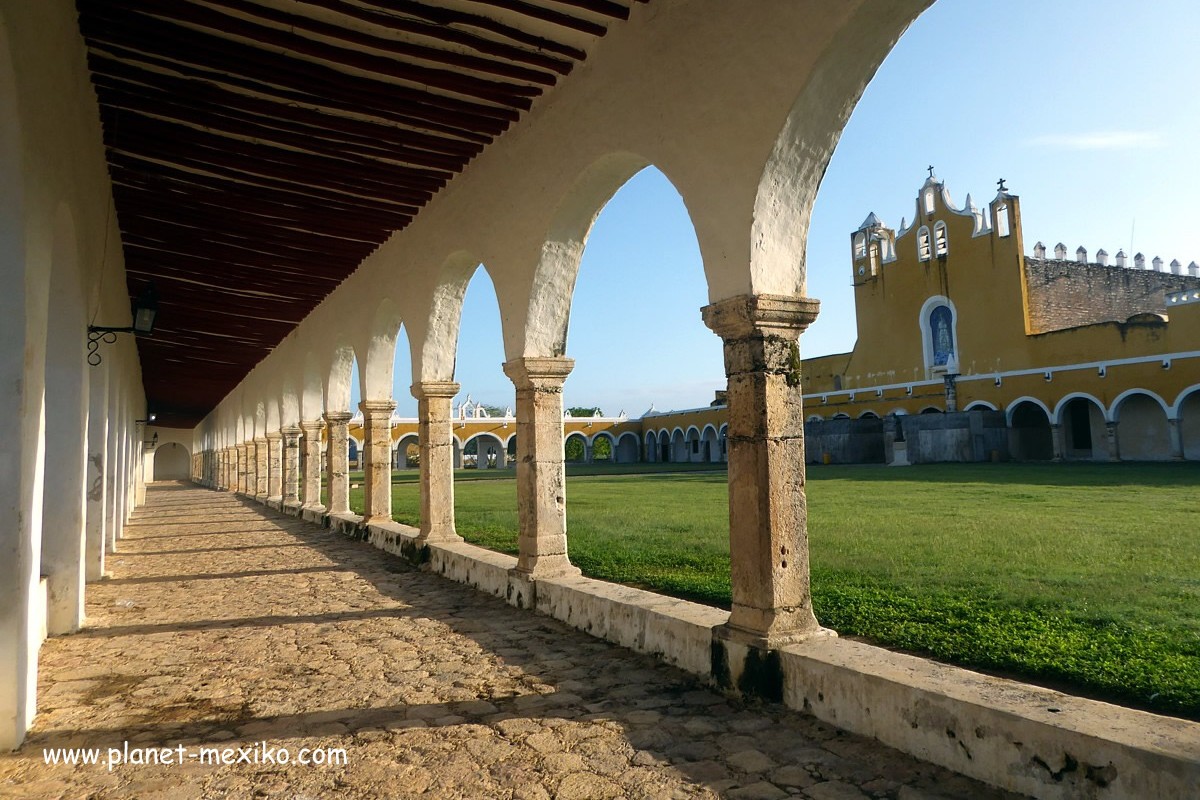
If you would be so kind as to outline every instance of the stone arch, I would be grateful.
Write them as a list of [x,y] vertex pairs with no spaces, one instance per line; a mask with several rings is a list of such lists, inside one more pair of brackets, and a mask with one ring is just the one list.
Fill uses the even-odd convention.
[[1119,423],[1118,436],[1120,458],[1124,460],[1145,461],[1168,460],[1172,454],[1171,434],[1168,419],[1168,407],[1158,395],[1147,390],[1133,389],[1125,391],[1114,400],[1111,412],[1113,421]]
[[[599,461],[611,463],[615,463],[616,447],[616,440],[612,434],[606,431],[601,431],[594,434],[591,438],[590,444],[591,450],[591,456],[590,461],[594,462]],[[607,457],[602,455],[603,448],[598,448],[597,445],[601,439],[607,440],[608,446],[608,453]]]
[[1014,459],[1025,461],[1042,461],[1054,459],[1054,450],[1053,435],[1049,413],[1045,405],[1028,398],[1009,406],[1006,413],[1008,418],[1010,450]]
[[1108,460],[1110,453],[1105,427],[1107,420],[1103,404],[1094,396],[1084,393],[1071,393],[1061,399],[1055,407],[1052,419],[1061,426],[1064,458],[1074,460]]
[[324,383],[321,376],[321,372],[316,354],[310,350],[305,353],[303,372],[303,380],[300,395],[300,411],[302,420],[308,422],[319,420],[324,409]]
[[1057,418],[1057,409],[1053,411],[1040,399],[1030,396],[1022,396],[1013,400],[1005,408],[1006,424],[1011,427],[1012,423],[1012,415],[1014,410],[1019,404],[1027,402],[1040,407],[1052,424]]
[[[587,445],[587,438],[581,433],[577,431],[565,436],[563,441],[564,449],[564,459],[569,462],[580,463],[586,459]],[[578,442],[578,455],[572,456],[576,446],[571,444],[573,440]]]
[[191,458],[189,450],[186,446],[178,442],[167,442],[158,446],[153,453],[153,474],[147,479],[155,481],[176,480],[187,480],[190,474]]
[[324,409],[328,412],[348,412],[350,408],[352,375],[356,361],[355,352],[350,345],[343,343],[335,347],[330,356],[327,379],[325,383],[325,396]]
[[[474,442],[475,450],[473,464],[479,469],[486,469],[503,468],[507,466],[507,449],[505,444],[497,434],[485,431],[470,436],[463,444],[464,453],[470,449],[470,445]],[[464,466],[472,463],[472,458],[468,455]]]
[[873,411],[867,410],[859,414],[858,419],[880,419],[879,415]]
[[670,437],[671,446],[670,461],[675,462],[686,462],[690,461],[690,456],[688,446],[687,434],[682,428],[677,427],[672,430]]
[[569,315],[573,292],[587,238],[596,219],[607,202],[625,182],[650,163],[645,158],[628,152],[614,152],[596,159],[579,174],[560,200],[543,241],[529,291],[525,325],[520,350],[509,347],[510,337],[506,331],[506,352],[509,358],[520,356],[561,356],[565,354]]
[[644,460],[648,462],[655,463],[659,462],[661,454],[658,445],[657,433],[652,430],[645,432],[644,439]]
[[706,463],[717,463],[721,461],[720,437],[716,427],[710,423],[705,425],[700,437],[700,460]]
[[274,393],[265,398],[262,403],[263,411],[262,417],[264,426],[263,431],[269,433],[275,433],[279,431],[281,426],[280,404]]
[[401,333],[402,321],[397,305],[389,298],[383,298],[377,307],[371,321],[363,356],[359,363],[360,398],[370,401],[385,401],[393,399],[393,368],[396,357],[396,346]]
[[1183,390],[1178,397],[1174,405],[1177,424],[1179,428],[1180,448],[1185,459],[1192,460],[1200,460],[1200,383]]
[[413,374],[423,381],[448,381],[453,380],[463,304],[468,287],[477,270],[488,268],[475,255],[467,251],[456,251],[445,258],[438,270],[437,284],[430,299],[427,316],[422,319],[415,319],[410,323],[408,333],[413,355]]
[[296,384],[293,374],[289,372],[282,379],[280,385],[279,414],[279,420],[281,428],[296,427],[300,421],[300,396],[296,389]]
[[[996,405],[990,402],[981,400],[976,400],[968,404],[963,411],[984,410],[997,411],[998,409]],[[1044,406],[1042,410],[1046,410]],[[1047,410],[1047,416],[1049,413]]]
[[922,415],[935,414],[940,414],[944,413],[944,410],[935,406],[924,406],[918,413]]
[[394,452],[393,467],[397,469],[410,469],[419,467],[419,436],[415,433],[409,433],[400,437],[396,443]]
[[694,425],[689,425],[685,432],[686,460],[694,463],[702,460],[702,454],[701,434],[699,428]]
[[927,4],[923,3],[893,3],[861,6],[852,13],[854,18],[841,28],[812,69],[809,79],[794,101],[761,176],[753,208],[749,286],[720,280],[714,300],[747,292],[786,295],[804,294],[806,244],[813,206],[821,180],[847,120],[872,77],[901,34]]
[[671,454],[671,434],[665,429],[660,429],[658,433],[658,456],[657,460],[664,463],[672,461]]
[[[634,433],[629,430],[620,434],[614,448],[614,463],[635,463],[639,461],[639,437]],[[647,448],[648,454],[651,448]]]

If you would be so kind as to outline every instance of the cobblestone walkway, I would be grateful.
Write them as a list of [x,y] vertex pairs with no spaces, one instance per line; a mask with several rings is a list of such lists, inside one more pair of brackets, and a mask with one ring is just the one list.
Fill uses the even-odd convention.
[[[38,722],[20,752],[0,757],[0,797],[193,798],[550,798],[776,798],[796,796],[817,800],[955,798],[989,800],[1007,795],[777,706],[744,707],[706,689],[680,672],[402,563],[378,550],[225,494],[178,485],[155,485],[110,563],[113,578],[88,587],[88,626],[76,635],[51,639],[42,648]],[[183,748],[185,764],[106,765],[109,747],[124,753],[129,748]],[[344,748],[346,765],[271,764],[262,743],[295,760],[303,748]],[[100,748],[100,765],[45,765],[47,748]],[[228,748],[227,759],[244,754],[249,763],[206,764],[195,758],[203,747]]]

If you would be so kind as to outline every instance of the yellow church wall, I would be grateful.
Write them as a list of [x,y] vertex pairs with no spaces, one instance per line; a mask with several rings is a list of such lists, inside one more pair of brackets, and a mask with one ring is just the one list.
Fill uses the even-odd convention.
[[[925,337],[930,334],[921,325],[930,298],[945,297],[954,311],[958,407],[961,411],[980,401],[1001,410],[1022,397],[1035,397],[1051,410],[1071,393],[1089,394],[1104,404],[1107,413],[1122,393],[1135,388],[1154,393],[1170,407],[1184,390],[1200,382],[1200,302],[1186,302],[1171,308],[1168,322],[1149,314],[1124,323],[1108,322],[1031,335],[1019,198],[1002,191],[987,208],[991,229],[969,202],[956,210],[943,185],[930,178],[917,195],[914,222],[896,236],[872,215],[850,239],[859,338],[852,352],[804,360],[802,367],[805,413],[809,417],[915,414],[927,408],[946,409],[944,369],[927,366]],[[922,226],[929,231],[929,258],[923,261],[918,254]],[[1008,236],[1000,235],[997,210],[1002,204],[1008,211]],[[939,256],[934,232],[944,225],[945,253]],[[932,209],[925,207],[926,192],[932,193]]]

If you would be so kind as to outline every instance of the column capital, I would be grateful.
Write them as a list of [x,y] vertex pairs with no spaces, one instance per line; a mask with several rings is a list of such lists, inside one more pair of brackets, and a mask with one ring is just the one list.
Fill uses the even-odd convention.
[[462,385],[453,381],[421,381],[411,385],[410,390],[415,399],[442,398],[453,398],[460,390]]
[[269,432],[265,434],[265,438],[269,442],[281,440],[283,435],[283,431],[275,431],[273,432]]
[[254,437],[251,443],[256,444],[254,445],[264,444],[268,442],[268,438],[265,434],[264,436]]
[[302,428],[298,425],[290,425],[282,428],[280,432],[283,435],[298,435],[302,432]]
[[396,404],[394,400],[388,399],[386,400],[364,400],[359,403],[359,407],[364,415],[376,415],[385,414],[389,415],[396,409]]
[[352,416],[352,414],[348,411],[341,411],[337,412],[324,412],[322,416],[326,423],[330,425],[337,423],[348,423]]
[[819,300],[797,296],[754,294],[734,296],[701,308],[703,323],[723,339],[735,340],[758,336],[775,336],[794,339],[816,319],[819,311]]
[[504,373],[513,381],[517,388],[547,389],[559,388],[573,369],[574,360],[566,357],[550,357],[526,356],[509,360],[503,364]]
[[310,420],[302,421],[298,424],[300,429],[305,435],[309,435],[319,433],[324,426],[323,420],[319,419],[315,420]]

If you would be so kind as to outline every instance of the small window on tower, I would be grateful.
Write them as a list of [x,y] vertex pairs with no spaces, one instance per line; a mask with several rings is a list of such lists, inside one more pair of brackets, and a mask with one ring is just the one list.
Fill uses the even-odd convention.
[[934,232],[934,246],[936,255],[940,257],[946,256],[948,251],[947,230],[944,222],[939,222],[935,225]]
[[995,215],[996,219],[996,232],[1001,237],[1007,237],[1010,233],[1010,227],[1009,210],[1006,203],[996,207]]
[[928,261],[931,256],[930,233],[927,227],[922,227],[918,232],[917,242],[918,256],[919,260],[924,261]]
[[924,209],[926,214],[932,214],[934,210],[934,190],[931,187],[924,192]]
[[854,259],[860,259],[866,255],[866,239],[864,234],[860,232],[855,235],[854,240]]

